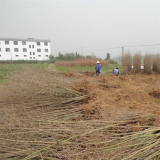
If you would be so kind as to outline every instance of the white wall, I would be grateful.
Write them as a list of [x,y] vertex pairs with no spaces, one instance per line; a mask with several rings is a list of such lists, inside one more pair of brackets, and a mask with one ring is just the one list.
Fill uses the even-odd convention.
[[[7,45],[5,44],[5,40],[0,40],[0,60],[41,60],[39,61],[49,60],[49,55],[51,54],[50,43],[51,42],[47,42],[48,44],[48,46],[46,46],[45,47],[44,42],[40,42],[40,46],[37,45],[37,42],[30,41],[26,41],[26,45],[22,45],[22,41],[18,41],[18,45],[14,45],[14,41],[9,41],[9,45]],[[6,52],[6,48],[10,48],[10,52]],[[27,52],[23,52],[23,48],[26,48],[27,50]],[[15,52],[14,48],[18,48],[18,52]],[[37,52],[37,49],[41,49],[41,52]],[[48,49],[48,52],[45,52],[45,49]],[[31,48],[29,48],[29,46],[30,44],[31,46]],[[32,46],[32,45],[34,45],[34,49]],[[25,54],[26,56],[26,57],[24,56]],[[33,55],[34,54],[36,55]]]

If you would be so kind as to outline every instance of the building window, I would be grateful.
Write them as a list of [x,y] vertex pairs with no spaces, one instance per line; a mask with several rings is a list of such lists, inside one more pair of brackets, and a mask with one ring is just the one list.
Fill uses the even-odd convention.
[[48,46],[48,43],[46,42],[43,43],[45,44],[43,45]]
[[0,51],[1,53],[1,49],[0,47]]
[[18,42],[16,41],[14,41],[14,45],[18,45]]
[[35,57],[32,58],[35,59]]
[[45,52],[48,52],[48,49],[45,49]]
[[32,55],[32,52],[30,52],[30,55]]
[[33,55],[35,55],[35,52],[33,52]]
[[31,48],[31,45],[29,45],[29,48]]
[[1,58],[1,54],[0,56]]
[[27,55],[24,55],[24,57],[27,57]]
[[23,48],[23,52],[27,52],[27,49],[25,48]]
[[37,52],[41,52],[41,49],[37,49]]
[[26,45],[26,42],[22,42],[22,45]]
[[32,48],[34,48],[34,45],[32,45]]
[[14,48],[14,52],[18,52],[18,48]]
[[40,46],[40,42],[37,42],[37,45]]
[[48,57],[48,55],[44,55],[47,57]]
[[32,57],[29,58],[32,59]]
[[10,52],[10,48],[6,48],[6,52]]
[[9,45],[9,41],[5,41],[5,45]]
[[38,57],[41,57],[41,55],[38,55]]
[[18,57],[18,55],[15,56]]

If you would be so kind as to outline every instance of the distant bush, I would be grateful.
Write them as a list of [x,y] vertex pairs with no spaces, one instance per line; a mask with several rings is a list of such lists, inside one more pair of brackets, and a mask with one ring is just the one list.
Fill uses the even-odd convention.
[[142,53],[138,52],[134,54],[133,57],[133,69],[135,73],[137,73],[141,71],[141,54]]
[[55,57],[52,55],[49,56],[49,60],[51,63],[55,63]]
[[110,59],[109,62],[111,64],[118,64],[117,61],[116,61],[112,59]]
[[160,73],[160,55],[158,55],[153,58],[153,64],[152,62],[153,69],[152,67],[153,71],[154,71],[158,73]]
[[130,52],[129,51],[124,55],[122,57],[122,72],[126,73],[131,71],[132,61]]
[[150,54],[146,54],[144,57],[144,73],[151,73],[151,55]]

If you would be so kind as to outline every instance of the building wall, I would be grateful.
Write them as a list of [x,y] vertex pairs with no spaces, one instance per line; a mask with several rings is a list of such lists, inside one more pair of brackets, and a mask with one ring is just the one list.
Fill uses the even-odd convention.
[[[51,49],[50,42],[42,42],[44,41],[39,42],[40,44],[41,45],[37,45],[37,42],[33,41],[17,41],[18,43],[18,45],[16,45],[15,46],[14,41],[9,41],[9,44],[5,44],[5,41],[8,41],[6,40],[0,40],[0,60],[38,60],[42,61],[49,60],[49,56],[51,53]],[[22,42],[26,42],[26,45],[23,45]],[[8,51],[7,53],[6,49],[10,49],[9,53]],[[46,43],[49,45],[44,45],[44,43]],[[26,53],[24,50],[22,49],[26,49]],[[38,49],[40,49],[40,52],[38,52]]]

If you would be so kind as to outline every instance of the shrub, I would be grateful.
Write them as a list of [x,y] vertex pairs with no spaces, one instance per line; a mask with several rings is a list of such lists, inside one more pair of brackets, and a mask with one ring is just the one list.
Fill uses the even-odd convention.
[[150,54],[146,54],[144,57],[144,73],[151,73],[151,55]]
[[137,73],[141,71],[141,53],[139,52],[137,53],[135,53],[133,57],[133,64],[134,72]]
[[118,64],[117,61],[116,61],[112,59],[110,59],[109,62],[111,64]]

